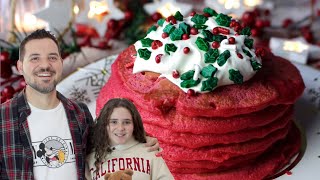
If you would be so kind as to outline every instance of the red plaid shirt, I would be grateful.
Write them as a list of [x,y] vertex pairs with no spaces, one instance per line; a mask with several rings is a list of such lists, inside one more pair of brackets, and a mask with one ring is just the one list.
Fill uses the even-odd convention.
[[[27,117],[30,115],[31,111],[26,99],[24,90],[10,100],[0,105],[0,142],[1,146],[0,151],[0,179],[3,180],[9,179],[11,180],[15,179],[24,180],[34,179],[33,170],[33,158],[29,128],[28,129]],[[87,138],[89,126],[93,121],[92,117],[86,105],[82,103],[76,102],[68,99],[58,92],[57,91],[57,96],[62,103],[65,109],[73,142],[75,149],[77,171],[77,175],[80,180],[84,179],[85,159]]]

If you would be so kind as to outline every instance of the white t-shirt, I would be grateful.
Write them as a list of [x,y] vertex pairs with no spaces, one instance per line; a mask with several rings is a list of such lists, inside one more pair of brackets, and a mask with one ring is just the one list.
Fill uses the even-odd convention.
[[75,159],[74,148],[72,139],[65,110],[61,102],[56,108],[48,110],[44,110],[37,108],[33,106],[29,103],[31,109],[31,113],[27,119],[31,137],[34,162],[33,166],[34,174],[35,179],[42,180],[77,180],[77,171]]

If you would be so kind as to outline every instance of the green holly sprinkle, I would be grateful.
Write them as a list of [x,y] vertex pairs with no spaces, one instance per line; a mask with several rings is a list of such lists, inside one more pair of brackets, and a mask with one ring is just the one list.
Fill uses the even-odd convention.
[[261,69],[262,66],[263,65],[258,62],[254,60],[250,60],[251,65],[254,71],[256,71],[260,69]]
[[214,77],[209,77],[207,80],[202,82],[201,91],[211,91],[217,86],[218,78]]
[[230,56],[230,51],[229,50],[225,50],[222,54],[221,53],[217,59],[217,63],[219,66],[223,66],[226,62],[227,60]]
[[195,23],[195,24],[199,24],[200,25],[205,24],[205,22],[209,19],[203,15],[197,14],[195,14],[191,19],[191,21]]
[[177,47],[172,43],[168,44],[165,44],[165,52],[170,55],[170,52],[175,52],[177,49]]
[[168,33],[166,34],[171,34],[175,29],[175,27],[170,23],[171,24],[167,24],[163,30],[163,32]]
[[157,22],[157,23],[159,26],[163,26],[163,24],[165,21],[165,19],[161,18],[163,19],[159,19]]
[[209,26],[206,25],[194,24],[193,27],[199,29],[205,29]]
[[209,49],[208,52],[207,51],[204,55],[205,59],[205,63],[214,63],[219,55],[219,50],[217,49]]
[[215,20],[216,21],[218,25],[222,26],[229,27],[231,22],[231,17],[227,15],[221,13],[219,14],[218,14]]
[[225,37],[227,36],[222,35],[213,35],[213,41],[220,42],[228,37]]
[[208,30],[203,30],[202,33],[204,35],[205,39],[206,40],[210,42],[214,41],[213,40],[213,34]]
[[188,88],[193,87],[199,84],[200,83],[200,79],[195,80],[191,79],[187,80],[185,80],[180,83],[180,86],[184,88]]
[[251,29],[248,27],[246,27],[242,29],[240,33],[241,35],[245,35],[250,36],[251,34]]
[[186,72],[182,74],[181,73],[180,79],[183,80],[188,80],[193,78],[195,71],[194,70],[190,70]]
[[209,65],[203,68],[200,73],[201,73],[202,76],[206,78],[213,77],[214,73],[215,74],[217,70],[216,66],[215,68],[212,64],[209,64]]
[[250,49],[254,48],[253,47],[253,44],[254,40],[249,38],[246,38],[244,41],[245,46],[249,48]]
[[153,40],[149,38],[144,38],[146,39],[141,39],[142,46],[145,47],[151,47],[151,45],[153,41]]
[[212,16],[217,16],[218,15],[216,11],[208,7],[207,7],[203,9],[203,12],[206,13],[210,14]]
[[174,16],[176,20],[181,21],[183,20],[183,15],[178,11],[177,11]]
[[181,30],[183,29],[178,28],[180,29],[175,29],[170,35],[170,39],[173,41],[177,40],[181,40],[182,39],[182,35],[185,33]]
[[243,83],[243,77],[240,72],[240,71],[232,69],[230,69],[229,72],[229,79],[235,83],[235,84],[239,84]]
[[189,25],[184,22],[179,24],[179,29],[181,29],[184,33],[185,34],[190,34],[190,25]]
[[158,28],[154,25],[152,26],[147,30],[147,34],[148,34],[152,31],[156,31],[157,29]]
[[208,51],[209,47],[209,44],[204,38],[198,37],[197,38],[196,42],[195,42],[199,49],[204,51]]
[[145,60],[148,60],[150,58],[151,54],[151,53],[148,49],[144,48],[145,49],[138,49],[138,52],[139,56]]
[[246,49],[242,49],[245,54],[249,57],[251,58],[252,57],[251,53],[247,50]]

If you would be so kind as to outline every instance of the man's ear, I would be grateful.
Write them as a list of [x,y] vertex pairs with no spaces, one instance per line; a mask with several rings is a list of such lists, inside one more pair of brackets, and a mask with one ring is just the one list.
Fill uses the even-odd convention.
[[19,60],[17,62],[17,69],[22,76],[23,74],[23,67],[22,62],[23,61]]

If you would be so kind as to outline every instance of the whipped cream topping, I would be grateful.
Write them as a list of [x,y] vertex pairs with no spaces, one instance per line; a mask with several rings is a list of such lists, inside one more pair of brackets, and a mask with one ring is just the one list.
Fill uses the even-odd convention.
[[138,41],[134,44],[137,54],[133,68],[133,73],[137,73],[147,71],[155,72],[161,74],[160,77],[164,77],[181,88],[185,93],[190,89],[196,92],[204,93],[209,92],[220,86],[235,84],[240,84],[250,79],[261,67],[261,59],[256,56],[253,47],[253,39],[248,38],[250,30],[239,32],[234,31],[234,24],[221,26],[217,18],[223,16],[229,18],[228,16],[221,14],[208,17],[198,14],[184,18],[180,16],[176,16],[179,12],[174,16],[168,17],[166,20],[162,19],[158,21],[159,27],[153,26],[147,36]]

